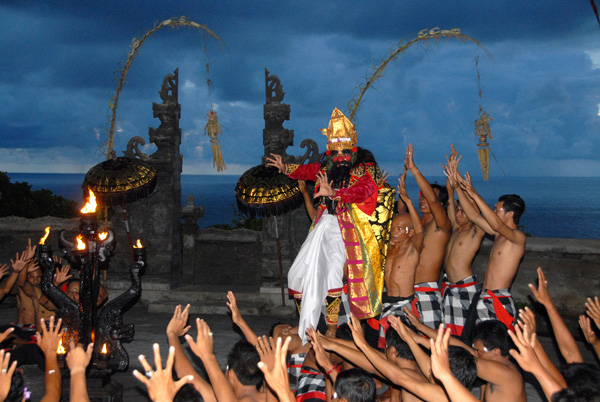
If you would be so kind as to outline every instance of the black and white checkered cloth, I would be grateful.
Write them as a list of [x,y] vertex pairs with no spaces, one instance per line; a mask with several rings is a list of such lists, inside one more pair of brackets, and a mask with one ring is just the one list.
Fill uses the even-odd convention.
[[295,354],[291,354],[287,365],[290,384],[290,388],[293,390],[297,389],[300,376],[300,372],[303,365],[304,360],[306,356],[306,353],[297,353]]
[[395,297],[383,296],[382,301],[383,302],[382,311],[379,322],[379,332],[378,347],[385,349],[386,346],[385,341],[385,334],[390,325],[388,321],[388,316],[391,315],[402,317],[406,315],[403,307],[408,305],[411,310],[411,312],[420,318],[422,313],[420,307],[418,299],[413,295],[409,297]]
[[476,275],[472,275],[454,283],[449,282],[446,275],[444,275],[442,287],[443,301],[443,317],[446,328],[450,328],[452,335],[460,336],[467,319],[469,308],[476,293],[480,291],[482,285],[477,283],[477,279]]
[[415,290],[415,294],[418,299],[422,313],[421,318],[422,322],[429,327],[437,330],[442,322],[442,299],[439,287],[437,282],[423,282],[414,285]]
[[326,393],[325,378],[324,374],[317,370],[309,367],[302,367],[296,393],[296,402],[317,402],[326,401]]
[[496,290],[483,290],[477,305],[477,323],[485,320],[496,319],[504,323],[509,329],[514,330],[514,323],[516,315],[516,310],[512,296],[508,289],[500,289]]

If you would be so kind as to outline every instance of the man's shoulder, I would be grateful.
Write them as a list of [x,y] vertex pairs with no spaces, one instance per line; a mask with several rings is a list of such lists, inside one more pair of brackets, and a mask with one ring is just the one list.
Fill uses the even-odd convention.
[[351,175],[358,178],[363,177],[367,172],[370,177],[374,179],[379,173],[379,169],[376,163],[371,163],[363,164],[361,163],[351,169]]

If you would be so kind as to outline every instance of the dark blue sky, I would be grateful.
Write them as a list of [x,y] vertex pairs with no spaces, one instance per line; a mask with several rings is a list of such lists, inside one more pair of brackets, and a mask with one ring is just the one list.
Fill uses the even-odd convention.
[[[461,29],[462,33],[480,41],[492,55],[491,59],[474,44],[445,39],[427,46],[413,46],[386,69],[385,74],[367,94],[357,115],[358,145],[371,149],[381,166],[395,176],[401,169],[407,143],[415,144],[415,162],[428,175],[442,175],[440,166],[452,142],[463,156],[462,169],[480,175],[473,124],[480,104],[493,116],[491,149],[497,161],[491,160],[490,175],[529,176],[600,176],[600,29],[587,0],[530,2],[518,0],[492,2],[472,1],[178,1],[5,1],[0,2],[0,85],[3,95],[0,102],[0,170],[11,172],[84,172],[105,158],[98,152],[106,136],[106,120],[114,71],[126,55],[132,39],[152,28],[155,21],[183,15],[214,30],[227,45],[222,50],[214,40],[206,38],[208,57],[203,53],[202,34],[192,29],[163,29],[148,39],[139,51],[120,97],[115,151],[120,154],[132,136],[148,137],[148,127],[157,127],[160,121],[152,118],[151,102],[161,102],[157,94],[164,76],[179,67],[183,139],[184,173],[217,173],[212,167],[212,153],[203,129],[211,102],[218,113],[223,130],[220,147],[228,167],[224,174],[238,174],[259,163],[263,152],[262,141],[265,67],[281,79],[292,118],[283,125],[295,131],[295,145],[287,153],[299,155],[301,139],[312,138],[324,149],[325,139],[317,129],[326,127],[334,106],[344,110],[358,85],[364,83],[375,65],[387,57],[392,46],[403,39],[413,39],[423,28]],[[475,62],[478,55],[483,97],[478,98]],[[208,94],[205,69],[206,57],[210,61],[212,88]],[[154,152],[151,144],[144,152]]]

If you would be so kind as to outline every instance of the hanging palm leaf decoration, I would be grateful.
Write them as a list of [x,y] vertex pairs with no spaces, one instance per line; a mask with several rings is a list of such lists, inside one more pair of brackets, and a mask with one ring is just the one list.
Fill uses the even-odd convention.
[[223,47],[224,43],[218,35],[206,26],[187,19],[184,15],[178,18],[172,18],[159,22],[155,22],[154,27],[139,38],[133,38],[126,62],[121,62],[118,69],[115,73],[115,84],[114,93],[109,102],[109,110],[107,128],[107,140],[104,142],[102,152],[106,155],[107,159],[112,159],[114,152],[114,141],[117,109],[120,93],[126,80],[126,76],[133,61],[143,43],[151,36],[158,31],[166,27],[170,27],[176,29],[183,27],[193,28],[207,34],[214,39]]
[[491,55],[484,46],[475,39],[461,33],[460,29],[442,30],[438,28],[420,30],[417,37],[409,41],[403,40],[391,47],[389,56],[378,65],[373,65],[373,72],[364,84],[358,86],[358,92],[348,103],[349,117],[352,122],[355,122],[356,115],[363,97],[366,91],[373,86],[374,82],[383,76],[385,70],[391,62],[399,58],[408,48],[417,43],[421,43],[426,44],[432,41],[436,43],[441,39],[456,39],[463,42],[470,41],[474,43],[479,47],[491,58]]
[[216,112],[211,108],[207,114],[208,120],[204,127],[204,136],[208,135],[210,137],[210,141],[213,154],[213,167],[216,167],[217,171],[219,172],[225,169],[226,167],[221,151],[220,145],[218,137],[221,133],[221,130]]

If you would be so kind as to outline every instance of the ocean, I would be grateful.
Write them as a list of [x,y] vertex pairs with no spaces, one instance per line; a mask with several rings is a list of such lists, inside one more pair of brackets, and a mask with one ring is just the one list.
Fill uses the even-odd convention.
[[[518,194],[525,200],[526,209],[520,223],[524,231],[536,237],[572,238],[585,239],[600,239],[600,178],[532,177],[493,177],[486,183],[482,178],[473,177],[473,185],[489,205],[493,206],[500,195],[510,193]],[[196,205],[205,207],[204,217],[198,221],[201,228],[221,223],[231,224],[233,220],[238,219],[234,188],[239,176],[223,175],[182,175],[182,205],[186,204],[188,195],[194,195]],[[83,204],[81,185],[85,174],[52,174],[8,173],[12,182],[28,182],[34,190],[45,188],[56,194]],[[414,202],[417,202],[418,187],[410,175],[407,179],[407,190]],[[431,183],[445,184],[445,177],[427,177]]]

